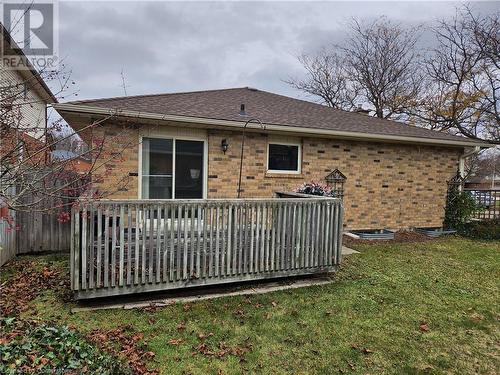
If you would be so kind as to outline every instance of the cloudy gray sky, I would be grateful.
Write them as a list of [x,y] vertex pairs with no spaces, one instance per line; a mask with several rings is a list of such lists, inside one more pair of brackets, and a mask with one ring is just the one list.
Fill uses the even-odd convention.
[[[61,1],[59,7],[60,44],[59,52],[72,72],[79,96],[68,96],[61,101],[124,95],[121,74],[123,69],[128,95],[249,86],[301,98],[306,98],[282,81],[291,76],[300,76],[303,72],[295,57],[304,52],[313,52],[326,45],[341,42],[345,35],[346,25],[352,17],[363,19],[385,15],[392,20],[410,25],[429,23],[438,18],[451,17],[459,3],[453,2],[243,2],[89,2]],[[473,3],[480,12],[491,12],[499,8],[499,2]]]

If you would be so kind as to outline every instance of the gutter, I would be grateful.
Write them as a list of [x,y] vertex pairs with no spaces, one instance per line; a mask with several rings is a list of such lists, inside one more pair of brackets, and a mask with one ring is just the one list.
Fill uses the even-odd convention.
[[[266,130],[271,131],[290,133],[294,133],[319,135],[343,138],[370,141],[386,141],[400,143],[413,143],[435,145],[443,145],[463,147],[471,147],[488,148],[494,146],[484,142],[452,140],[404,136],[386,135],[334,130],[301,127],[295,126],[268,124],[264,124]],[[243,128],[246,121],[225,120],[200,117],[162,114],[136,111],[121,110],[66,103],[56,103],[52,105],[57,111],[83,114],[124,117],[152,120],[181,122],[213,126],[236,128]],[[261,129],[259,124],[248,124],[247,129]]]

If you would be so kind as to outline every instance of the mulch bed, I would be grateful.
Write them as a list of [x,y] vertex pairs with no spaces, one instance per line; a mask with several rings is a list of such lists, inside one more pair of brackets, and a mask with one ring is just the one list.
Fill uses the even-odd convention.
[[355,247],[356,245],[373,244],[384,244],[401,243],[424,242],[435,240],[435,238],[432,238],[421,233],[415,232],[406,231],[404,232],[396,232],[394,240],[376,240],[356,239],[346,235],[343,236],[343,245],[350,247]]

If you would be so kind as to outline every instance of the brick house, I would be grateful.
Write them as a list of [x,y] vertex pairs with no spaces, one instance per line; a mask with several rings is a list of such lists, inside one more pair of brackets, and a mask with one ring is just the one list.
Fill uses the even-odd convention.
[[[167,199],[234,198],[237,194],[243,128],[249,119],[259,119],[248,123],[246,130],[241,191],[241,197],[271,197],[277,191],[292,191],[304,182],[313,180],[323,182],[326,176],[337,169],[347,178],[344,187],[345,226],[349,229],[365,229],[427,227],[440,226],[443,220],[447,182],[463,164],[463,157],[467,150],[488,147],[488,144],[352,112],[343,111],[308,102],[250,88],[237,88],[221,90],[122,97],[55,104],[55,107],[71,126],[81,133],[85,141],[92,145],[97,139],[114,159],[104,160],[94,172],[95,187],[110,198],[131,199],[163,198]],[[105,118],[99,126],[86,129],[91,122]]]

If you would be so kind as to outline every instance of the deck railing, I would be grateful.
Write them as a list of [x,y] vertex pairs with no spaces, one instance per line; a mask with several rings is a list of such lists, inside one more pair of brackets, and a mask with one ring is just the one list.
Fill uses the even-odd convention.
[[73,209],[71,261],[71,282],[77,298],[89,298],[187,287],[333,271],[340,261],[343,211],[340,200],[323,198],[295,198],[289,199],[181,200],[103,200],[85,203]]

